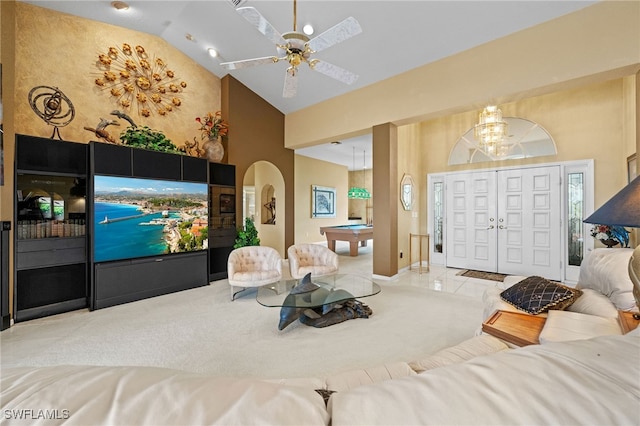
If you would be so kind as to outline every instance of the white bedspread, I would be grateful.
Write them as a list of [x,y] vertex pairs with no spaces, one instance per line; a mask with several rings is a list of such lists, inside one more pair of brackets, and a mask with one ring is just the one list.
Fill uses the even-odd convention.
[[300,425],[304,424],[327,425],[329,421],[323,398],[310,387],[288,386],[247,379],[215,378],[167,369],[144,367],[70,367],[18,368],[2,371],[1,388],[1,425],[119,425],[257,425]]
[[416,376],[389,381],[372,386],[364,386],[332,395],[329,405],[333,426],[350,425],[425,425],[429,424],[488,425],[543,425],[547,424],[566,425],[640,425],[640,335],[639,330],[624,336],[606,336],[588,340],[538,345],[476,358],[465,363],[427,371]]
[[[449,364],[414,375],[407,365],[394,364],[325,379],[294,380],[289,384],[248,379],[218,378],[153,367],[122,367],[74,366],[3,369],[0,381],[1,397],[0,425],[210,425],[359,425],[477,425],[523,424],[528,425],[640,425],[640,328],[626,335],[605,336],[587,340],[546,344],[482,355],[464,362]],[[313,390],[323,385],[336,392],[330,397],[328,411],[321,395]]]

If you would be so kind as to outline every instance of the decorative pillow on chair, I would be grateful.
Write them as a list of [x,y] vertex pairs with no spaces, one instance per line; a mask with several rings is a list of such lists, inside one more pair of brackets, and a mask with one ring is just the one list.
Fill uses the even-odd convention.
[[521,310],[534,315],[539,314],[551,309],[562,310],[569,306],[582,294],[581,290],[571,288],[538,276],[532,276],[523,280],[500,293],[501,299]]

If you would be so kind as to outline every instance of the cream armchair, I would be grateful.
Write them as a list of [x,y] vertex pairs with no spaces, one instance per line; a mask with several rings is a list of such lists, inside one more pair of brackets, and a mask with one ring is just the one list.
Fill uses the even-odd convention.
[[338,255],[326,247],[318,244],[297,244],[289,247],[287,251],[290,271],[292,278],[297,279],[303,278],[306,274],[310,273],[314,276],[330,275],[336,273],[339,267]]
[[[231,300],[233,301],[238,293],[250,287],[257,287],[282,280],[282,259],[278,251],[273,248],[265,246],[247,246],[233,250],[230,254],[228,260],[228,281],[231,288]],[[235,291],[234,287],[242,287],[241,290]]]

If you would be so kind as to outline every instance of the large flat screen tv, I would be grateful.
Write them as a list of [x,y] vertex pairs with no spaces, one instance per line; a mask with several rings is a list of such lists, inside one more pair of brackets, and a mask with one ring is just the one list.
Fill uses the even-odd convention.
[[93,204],[94,236],[94,262],[101,262],[155,256],[174,253],[204,250],[208,247],[208,212],[207,183],[198,183],[96,175],[94,179],[94,200]]

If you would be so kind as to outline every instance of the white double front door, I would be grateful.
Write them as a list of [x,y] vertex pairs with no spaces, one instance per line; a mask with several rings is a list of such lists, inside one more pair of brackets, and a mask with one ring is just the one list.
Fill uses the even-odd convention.
[[469,172],[447,175],[445,188],[446,198],[446,263],[448,267],[521,275],[539,275],[549,279],[561,280],[562,276],[561,200],[560,171],[559,165],[546,167],[479,172]]

